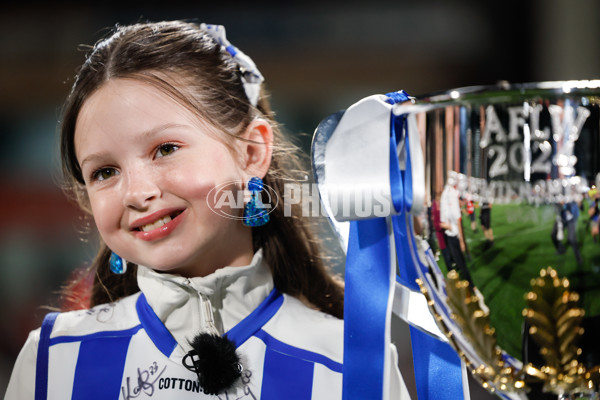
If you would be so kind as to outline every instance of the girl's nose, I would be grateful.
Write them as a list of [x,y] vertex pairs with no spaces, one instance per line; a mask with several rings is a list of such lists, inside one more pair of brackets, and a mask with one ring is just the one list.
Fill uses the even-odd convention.
[[160,190],[159,186],[151,174],[145,173],[143,171],[135,170],[127,173],[125,193],[123,199],[125,207],[137,209],[144,209],[148,207],[152,200],[160,197]]

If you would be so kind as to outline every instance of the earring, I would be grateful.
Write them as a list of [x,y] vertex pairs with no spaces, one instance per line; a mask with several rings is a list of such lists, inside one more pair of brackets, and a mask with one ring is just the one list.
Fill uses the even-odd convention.
[[127,262],[123,258],[116,254],[117,253],[112,252],[110,258],[109,263],[111,272],[120,275],[125,273],[127,269]]
[[264,186],[261,178],[253,177],[248,182],[247,187],[251,194],[250,201],[244,206],[243,224],[247,226],[254,227],[265,225],[270,219],[270,217],[267,211],[267,207],[262,203],[260,193],[263,189]]

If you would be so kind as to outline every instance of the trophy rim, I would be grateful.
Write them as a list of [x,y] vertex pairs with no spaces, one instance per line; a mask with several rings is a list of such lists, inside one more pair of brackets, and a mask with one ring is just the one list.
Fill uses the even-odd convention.
[[480,85],[459,87],[454,89],[432,92],[414,97],[413,105],[429,105],[436,106],[462,104],[482,104],[515,102],[538,98],[555,98],[573,96],[600,95],[600,78],[591,80],[580,80],[546,81],[518,83],[511,83],[507,81],[501,81],[491,85]]

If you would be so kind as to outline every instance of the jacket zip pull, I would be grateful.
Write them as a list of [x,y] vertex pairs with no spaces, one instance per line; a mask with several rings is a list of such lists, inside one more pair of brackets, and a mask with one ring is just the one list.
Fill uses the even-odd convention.
[[200,312],[202,320],[204,327],[203,331],[207,333],[215,335],[220,336],[220,334],[215,325],[212,306],[208,297],[199,291],[193,286],[192,281],[187,277],[184,282],[186,285],[197,293],[199,297],[200,307]]
[[205,331],[208,333],[220,336],[220,334],[215,325],[212,306],[210,302],[206,296],[199,292],[198,292],[201,302],[201,311],[204,323],[206,324]]

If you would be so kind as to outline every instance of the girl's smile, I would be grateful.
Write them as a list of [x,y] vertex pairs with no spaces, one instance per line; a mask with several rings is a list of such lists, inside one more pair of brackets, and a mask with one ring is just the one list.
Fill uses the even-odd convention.
[[131,229],[137,237],[143,240],[150,241],[157,240],[167,236],[175,229],[186,215],[184,210],[177,210],[173,211],[169,210],[163,210],[155,212],[151,215],[139,219],[133,223]]
[[109,248],[127,260],[159,270],[175,272],[185,275],[205,275],[225,265],[247,265],[253,253],[250,229],[235,220],[219,216],[210,209],[207,196],[212,189],[220,185],[229,185],[227,189],[236,194],[242,188],[232,182],[247,181],[249,177],[241,156],[216,137],[222,134],[152,85],[133,79],[113,79],[102,85],[83,105],[75,128],[75,148],[84,178],[95,222],[102,237]]

